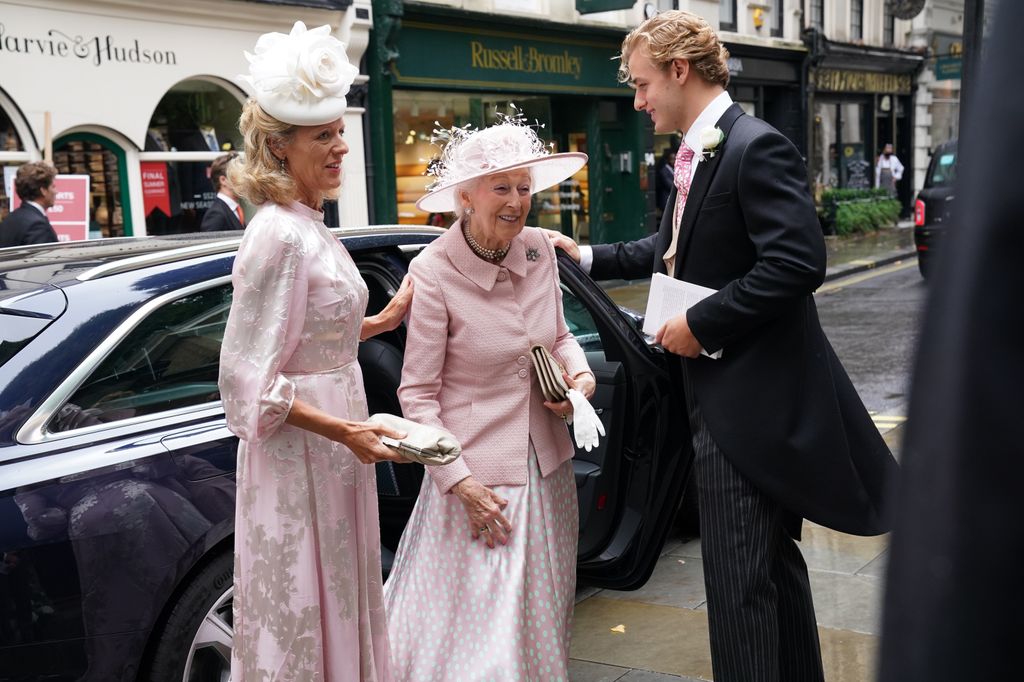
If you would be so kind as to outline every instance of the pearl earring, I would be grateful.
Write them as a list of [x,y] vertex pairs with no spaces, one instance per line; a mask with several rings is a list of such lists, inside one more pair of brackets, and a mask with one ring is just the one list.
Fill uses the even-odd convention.
[[466,208],[464,211],[464,215],[468,217],[474,214],[474,210],[471,206]]

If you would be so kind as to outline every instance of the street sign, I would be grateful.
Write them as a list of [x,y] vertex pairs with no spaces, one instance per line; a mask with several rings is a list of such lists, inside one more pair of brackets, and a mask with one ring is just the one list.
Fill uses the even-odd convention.
[[[47,210],[47,216],[60,241],[74,241],[87,239],[89,230],[89,175],[57,175],[54,181],[56,196],[55,204]],[[16,192],[11,191],[11,211],[16,210],[22,203]]]
[[959,57],[940,57],[936,59],[935,72],[935,79],[939,80],[960,79],[962,72],[962,59]]

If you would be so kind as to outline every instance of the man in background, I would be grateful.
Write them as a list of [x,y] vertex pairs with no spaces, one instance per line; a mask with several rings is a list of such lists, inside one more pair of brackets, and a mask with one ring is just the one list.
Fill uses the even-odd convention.
[[228,165],[238,154],[230,152],[215,159],[210,168],[210,180],[217,192],[217,197],[206,211],[202,219],[200,227],[201,232],[232,230],[244,230],[245,222],[244,211],[239,203],[226,173]]
[[54,183],[57,172],[53,166],[46,162],[33,162],[22,165],[17,171],[14,182],[15,190],[22,203],[0,225],[0,247],[6,247],[57,242],[58,238],[46,214],[46,210],[54,205],[56,198]]

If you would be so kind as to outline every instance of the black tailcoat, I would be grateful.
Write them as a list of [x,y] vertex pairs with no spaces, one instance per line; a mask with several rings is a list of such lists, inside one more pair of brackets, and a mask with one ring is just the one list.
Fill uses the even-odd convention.
[[58,238],[48,219],[35,207],[23,202],[18,208],[11,212],[8,216],[0,225],[0,248],[6,247],[57,242]]
[[217,197],[206,211],[203,216],[200,226],[201,232],[232,230],[240,230],[244,228],[237,215],[224,201]]
[[[791,141],[765,122],[746,115],[734,103],[718,122],[726,137],[714,154],[699,161],[682,218],[674,277],[719,290],[689,310],[686,317],[694,334],[708,352],[723,349],[722,359],[683,359],[694,392],[715,442],[732,463],[762,491],[793,513],[836,530],[864,536],[888,531],[888,486],[898,467],[821,329],[812,293],[824,279],[826,254],[823,238],[807,183],[806,167]],[[632,243],[594,246],[592,275],[599,279],[613,276],[637,278],[666,270],[662,258],[670,242],[673,211],[667,208],[658,234]],[[667,206],[674,206],[675,191]]]

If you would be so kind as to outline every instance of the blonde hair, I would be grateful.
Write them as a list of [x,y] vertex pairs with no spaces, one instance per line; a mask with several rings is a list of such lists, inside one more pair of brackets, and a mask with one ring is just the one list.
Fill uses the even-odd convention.
[[629,33],[622,42],[618,75],[619,81],[625,83],[631,79],[627,62],[634,51],[643,49],[655,65],[664,70],[675,59],[686,59],[705,81],[727,87],[729,79],[727,61],[729,54],[712,27],[701,16],[681,10],[670,10],[662,12],[647,20]]
[[291,140],[298,126],[279,121],[265,112],[254,98],[249,98],[243,106],[238,127],[243,136],[245,156],[233,159],[228,166],[227,174],[235,192],[255,205],[271,202],[278,204],[288,204],[297,197],[297,186],[284,165],[273,153],[272,147],[281,148]]

